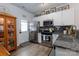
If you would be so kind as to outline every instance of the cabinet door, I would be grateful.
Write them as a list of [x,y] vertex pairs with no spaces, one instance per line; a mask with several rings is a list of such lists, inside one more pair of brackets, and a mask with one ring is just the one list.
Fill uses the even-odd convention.
[[4,33],[5,29],[5,21],[4,16],[0,16],[0,44],[4,46],[6,45],[5,42],[5,31]]
[[49,21],[47,20],[51,21],[52,20],[53,22],[52,17],[53,13],[49,14],[48,14],[37,17],[36,16],[33,20],[39,21],[40,22],[40,26],[43,26],[43,21]]
[[53,13],[52,18],[53,16],[54,24],[55,25],[61,25],[62,23],[62,12],[61,11],[59,12]]
[[74,9],[70,9],[68,10],[64,10],[62,14],[63,14],[62,17],[63,26],[64,25],[74,25]]
[[43,21],[40,21],[40,26],[43,26]]
[[6,17],[6,30],[7,34],[6,32],[7,36],[7,49],[10,51],[16,48],[16,24],[14,23],[16,23],[14,18],[8,17]]
[[52,34],[53,38],[52,42],[53,40],[53,45],[57,39],[59,35],[58,34],[54,34],[53,35]]
[[38,43],[41,43],[41,33],[38,33]]

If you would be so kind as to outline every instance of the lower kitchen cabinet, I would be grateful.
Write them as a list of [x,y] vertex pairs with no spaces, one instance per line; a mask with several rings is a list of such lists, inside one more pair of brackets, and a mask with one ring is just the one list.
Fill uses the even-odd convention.
[[51,35],[53,36],[52,42],[53,41],[52,43],[54,44],[57,39],[59,35],[60,34],[55,34]]
[[38,33],[38,43],[41,43],[42,42],[41,37],[41,33]]

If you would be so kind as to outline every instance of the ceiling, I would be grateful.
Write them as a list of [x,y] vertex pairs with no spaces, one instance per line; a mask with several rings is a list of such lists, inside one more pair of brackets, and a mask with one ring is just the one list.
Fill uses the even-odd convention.
[[47,9],[60,6],[65,4],[67,3],[14,3],[12,4],[20,8],[25,10],[26,11],[27,11],[35,15],[39,14],[46,9]]

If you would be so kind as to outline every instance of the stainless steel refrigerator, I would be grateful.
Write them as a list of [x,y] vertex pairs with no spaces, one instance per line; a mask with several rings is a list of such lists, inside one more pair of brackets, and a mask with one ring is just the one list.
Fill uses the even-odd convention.
[[30,21],[29,24],[28,29],[29,27],[29,41],[34,43],[38,43],[38,35],[39,27],[40,23],[36,21]]

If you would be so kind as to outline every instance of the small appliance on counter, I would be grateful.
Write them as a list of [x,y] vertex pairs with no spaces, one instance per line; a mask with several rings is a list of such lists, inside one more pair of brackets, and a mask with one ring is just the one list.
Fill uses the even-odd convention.
[[75,36],[76,34],[76,26],[71,25],[71,26],[66,27],[64,31],[63,30],[63,34],[72,35],[70,36]]
[[68,32],[65,30],[64,29],[63,34],[66,34]]

